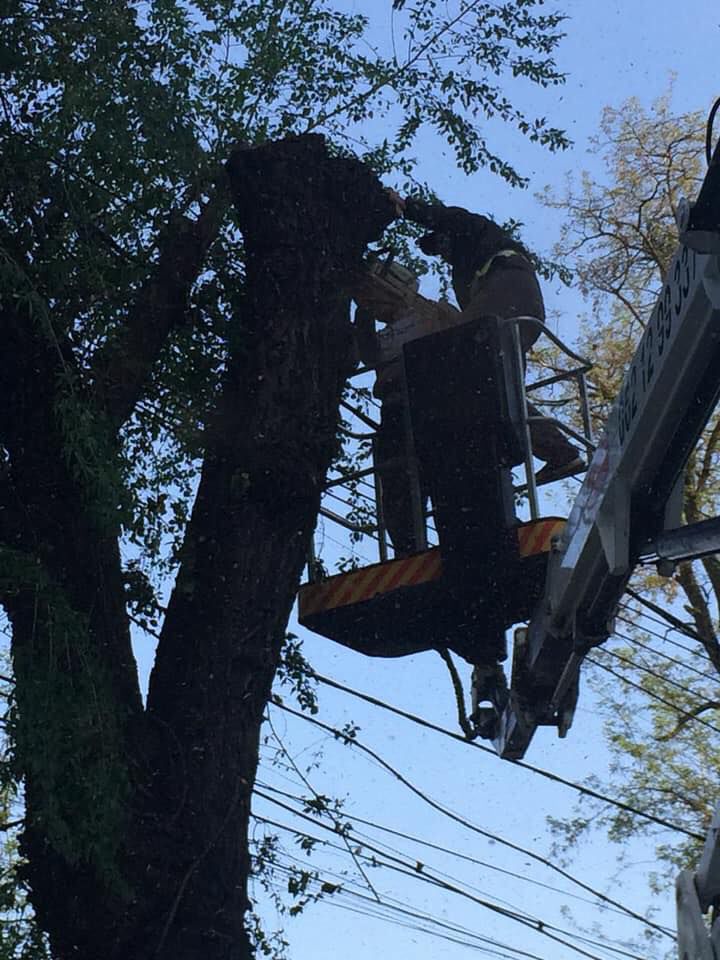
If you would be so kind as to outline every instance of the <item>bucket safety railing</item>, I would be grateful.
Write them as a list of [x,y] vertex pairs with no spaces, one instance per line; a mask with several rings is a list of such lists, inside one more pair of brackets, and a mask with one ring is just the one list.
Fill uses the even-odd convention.
[[[381,414],[380,405],[375,399],[353,401],[345,398],[341,403],[344,421],[340,431],[344,439],[355,445],[356,466],[349,470],[335,469],[327,479],[319,515],[344,534],[350,534],[350,545],[365,539],[374,546],[375,558],[362,557],[368,562],[384,562],[390,558],[392,547],[389,541],[383,497],[382,472],[389,462],[381,463],[378,454],[378,435]],[[524,434],[526,482],[514,488],[518,494],[526,494],[531,518],[536,519],[540,515],[532,445],[531,424],[540,417],[528,413],[528,397],[533,394],[533,402],[539,406],[559,402],[535,397],[537,392],[559,383],[569,383],[574,389],[575,397],[563,398],[562,404],[577,402],[582,426],[581,432],[553,417],[541,417],[553,422],[561,431],[591,454],[595,447],[591,427],[586,376],[592,365],[569,347],[537,318],[523,316],[511,318],[514,349],[513,365],[520,391],[522,426]],[[417,549],[424,549],[437,544],[437,535],[433,523],[433,512],[423,497],[410,422],[409,405],[404,403],[404,450],[394,451],[393,462],[403,460],[408,482],[407,492],[412,508],[413,524]],[[520,340],[519,325],[520,321],[538,326],[541,335],[553,343],[569,362],[568,368],[525,384],[525,360]],[[308,555],[308,579],[312,581],[323,575],[314,537]],[[353,379],[366,375],[371,371],[364,367],[354,374]]]
[[[519,386],[524,437],[526,482],[515,490],[527,493],[531,519],[537,519],[540,515],[534,464],[534,455],[531,432],[531,424],[539,420],[550,420],[561,432],[582,445],[587,453],[592,454],[595,448],[590,417],[586,375],[592,367],[591,363],[571,349],[538,318],[527,316],[508,318],[512,326],[515,372]],[[525,385],[525,360],[520,337],[519,327],[521,323],[537,327],[540,335],[553,343],[575,366]],[[574,383],[582,422],[582,434],[556,418],[531,415],[528,409],[528,394],[562,382]],[[542,399],[537,399],[537,403],[542,405]]]

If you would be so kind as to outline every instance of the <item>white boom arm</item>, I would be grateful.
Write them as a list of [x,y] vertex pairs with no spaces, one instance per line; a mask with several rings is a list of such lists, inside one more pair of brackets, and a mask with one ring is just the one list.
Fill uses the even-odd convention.
[[700,253],[683,244],[672,259],[665,284],[640,342],[568,520],[561,543],[551,559],[543,604],[530,621],[526,640],[515,659],[512,694],[500,722],[495,743],[500,754],[512,758],[522,756],[538,724],[553,724],[564,734],[572,719],[580,664],[589,650],[609,637],[616,608],[637,559],[655,537],[679,521],[676,495],[686,461],[715,406],[720,388],[720,256]]

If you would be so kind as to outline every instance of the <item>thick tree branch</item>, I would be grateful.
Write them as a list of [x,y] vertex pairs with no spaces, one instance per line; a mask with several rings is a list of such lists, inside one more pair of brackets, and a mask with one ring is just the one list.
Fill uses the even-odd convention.
[[688,598],[689,604],[687,608],[693,619],[696,631],[702,639],[703,645],[714,668],[720,675],[720,649],[708,605],[690,563],[683,563],[678,566],[677,580]]
[[[29,271],[17,277],[19,295],[5,304],[0,320],[6,353],[0,369],[0,437],[4,448],[0,476],[0,581],[6,589],[2,601],[12,626],[12,649],[17,710],[13,734],[15,754],[23,774],[27,815],[21,841],[37,916],[48,931],[64,930],[74,923],[77,931],[106,919],[104,911],[87,908],[99,898],[100,881],[90,868],[79,875],[65,838],[71,835],[81,858],[93,860],[92,822],[104,817],[97,811],[100,792],[107,810],[134,778],[131,759],[142,703],[129,633],[118,543],[119,527],[112,475],[112,448],[102,457],[104,435],[88,412],[88,398],[82,389],[69,343],[55,329],[52,312],[31,286]],[[118,801],[114,828],[120,835],[126,808]],[[118,837],[103,838],[109,851]]]
[[[696,718],[708,711],[720,709],[720,701],[709,701],[685,712],[684,712],[676,725],[669,733],[657,736],[658,741],[668,741],[676,736],[691,720]],[[682,801],[692,807],[688,795],[683,795]]]
[[716,605],[720,605],[720,561],[717,557],[711,555],[701,559],[701,562],[710,581],[715,597],[715,601]]
[[119,429],[132,413],[171,332],[185,321],[190,292],[202,269],[208,250],[219,234],[230,203],[230,197],[225,179],[220,179],[212,196],[196,221],[180,215],[171,218],[160,245],[160,255],[152,272],[137,294],[120,329],[99,352],[93,365],[96,395],[114,430]]

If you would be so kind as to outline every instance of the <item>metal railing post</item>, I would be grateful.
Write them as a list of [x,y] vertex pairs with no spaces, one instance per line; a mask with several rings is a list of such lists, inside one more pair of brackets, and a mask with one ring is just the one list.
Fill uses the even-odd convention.
[[581,402],[581,411],[585,436],[589,443],[593,443],[592,427],[590,418],[586,379],[585,372],[580,372],[577,376],[577,381]]
[[381,562],[385,562],[388,558],[386,532],[383,501],[382,482],[378,469],[377,462],[377,435],[375,434],[372,439],[371,444],[371,452],[373,467],[373,474],[376,509],[376,522],[379,552],[379,558]]
[[536,519],[539,515],[539,509],[533,461],[532,444],[525,386],[525,364],[519,332],[519,318],[509,318],[512,324],[511,331],[518,375],[517,379],[521,403],[522,425],[524,441],[525,457],[526,481],[531,518]]

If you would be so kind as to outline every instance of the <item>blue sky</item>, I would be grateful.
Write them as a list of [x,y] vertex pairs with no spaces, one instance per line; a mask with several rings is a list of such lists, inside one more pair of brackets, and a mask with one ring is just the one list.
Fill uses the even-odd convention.
[[[521,104],[566,129],[575,143],[572,149],[554,156],[498,128],[492,145],[531,179],[528,190],[513,190],[488,172],[466,177],[454,168],[450,155],[430,136],[423,141],[420,173],[444,200],[504,219],[511,217],[524,222],[524,240],[539,252],[549,252],[559,233],[560,213],[542,208],[534,195],[548,184],[559,189],[567,172],[598,171],[598,160],[586,150],[603,108],[635,95],[646,106],[665,91],[674,72],[674,106],[679,111],[708,108],[719,91],[716,66],[720,36],[720,11],[715,3],[699,2],[687,7],[664,0],[628,0],[624,3],[568,0],[556,5],[570,16],[558,61],[568,75],[566,86],[542,91],[520,84]],[[370,760],[305,722],[273,709],[273,725],[297,764],[317,792],[345,798],[346,813],[427,839],[517,875],[519,879],[359,826],[396,847],[482,891],[475,896],[501,900],[560,927],[620,941],[641,931],[635,922],[570,895],[589,896],[540,864],[440,815]],[[335,727],[357,722],[360,739],[438,801],[488,831],[554,860],[546,817],[568,815],[576,798],[571,790],[321,686],[319,719]],[[369,660],[301,630],[307,656],[319,672],[454,730],[456,726],[454,698],[444,665],[436,655],[426,654],[400,661]],[[349,912],[331,899],[284,923],[292,957],[365,959],[370,953],[453,960],[468,955],[469,948]],[[328,851],[328,869],[344,868],[355,874],[360,896],[395,897],[444,920],[542,957],[562,960],[579,955],[468,900],[386,870],[369,870],[367,879],[358,874],[347,853]],[[567,870],[641,913],[652,903],[646,880],[654,865],[654,844],[641,838],[626,848],[624,865],[600,834],[582,846]],[[550,730],[539,732],[526,759],[576,782],[593,773],[604,779],[608,765],[599,716],[592,698],[585,689],[571,734],[563,742]],[[578,295],[557,283],[544,287],[547,305],[557,313],[557,331],[570,340],[584,306]],[[276,788],[307,794],[296,773],[264,766],[259,777]],[[674,890],[651,899],[663,923],[674,923]],[[354,4],[377,18],[377,35],[382,36],[389,3]],[[260,800],[255,809],[262,815],[290,825],[289,814]],[[579,945],[596,956],[620,956],[587,943]],[[647,951],[624,948],[643,956],[659,956],[658,946]],[[273,925],[273,908],[264,909],[269,926]],[[357,899],[354,906],[365,909],[368,902]],[[538,884],[561,888],[561,894]]]

